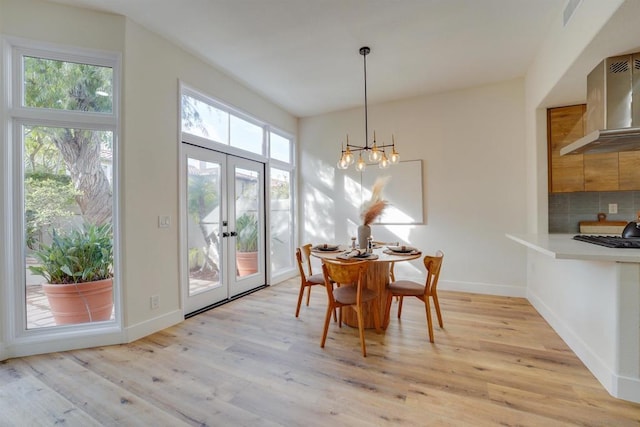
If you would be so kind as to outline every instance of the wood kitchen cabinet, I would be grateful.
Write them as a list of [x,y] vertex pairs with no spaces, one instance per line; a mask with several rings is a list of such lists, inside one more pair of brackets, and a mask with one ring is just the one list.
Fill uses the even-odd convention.
[[548,146],[548,171],[549,193],[555,193],[585,191],[601,191],[640,190],[640,151],[613,153],[587,154],[573,154],[560,156],[560,149],[585,135],[586,104],[547,109]]
[[601,153],[599,154],[584,154],[584,191],[615,191],[619,190],[619,163],[618,153]]
[[640,190],[640,151],[619,152],[619,190]]
[[547,109],[549,180],[549,193],[584,191],[584,162],[582,154],[560,156],[560,149],[578,139],[584,135],[584,121],[586,105],[577,105],[565,107]]

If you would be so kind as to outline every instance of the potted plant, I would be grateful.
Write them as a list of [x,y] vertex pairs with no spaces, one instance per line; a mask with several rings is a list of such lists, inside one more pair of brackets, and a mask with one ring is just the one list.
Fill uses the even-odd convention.
[[245,213],[236,219],[236,260],[239,276],[244,276],[258,272],[258,264],[257,260],[258,254],[258,222],[255,215],[249,213]]
[[98,225],[88,225],[62,234],[53,229],[51,245],[43,245],[33,253],[40,265],[28,267],[32,273],[43,276],[47,282],[42,285],[49,302],[56,324],[73,324],[110,319],[113,307],[113,252],[112,229],[110,224]]

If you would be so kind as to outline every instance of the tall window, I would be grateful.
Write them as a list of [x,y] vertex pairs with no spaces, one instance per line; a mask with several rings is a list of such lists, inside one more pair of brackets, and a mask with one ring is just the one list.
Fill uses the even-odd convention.
[[270,164],[270,212],[271,222],[270,226],[271,236],[271,266],[274,273],[285,271],[294,268],[295,226],[294,216],[295,210],[295,203],[293,188],[293,168],[292,155],[293,145],[291,139],[273,132],[269,132]]
[[293,266],[293,257],[294,233],[292,184],[291,174],[289,171],[271,167],[270,170],[270,212],[271,224],[270,228],[271,234],[271,255],[272,269],[275,273]]
[[[61,325],[73,325],[112,321],[115,317],[113,292],[114,258],[113,242],[115,153],[117,142],[117,92],[118,56],[92,56],[77,52],[34,49],[28,46],[14,46],[12,50],[13,94],[9,115],[11,132],[9,154],[14,159],[10,173],[14,187],[12,205],[15,219],[11,225],[15,236],[22,236],[19,245],[22,256],[13,260],[14,265],[23,264],[12,281],[17,287],[14,294],[20,303],[15,316],[26,330]],[[101,291],[93,289],[84,295],[85,284],[101,279]]]
[[233,111],[227,107],[210,100],[198,99],[196,94],[182,93],[182,131],[201,137],[216,143],[225,145],[262,156],[265,156],[264,143],[264,126],[257,121]]
[[206,142],[199,144],[204,147],[243,156],[247,152],[251,158],[268,164],[270,173],[269,197],[270,201],[270,247],[271,273],[272,277],[287,273],[294,270],[295,224],[295,200],[293,188],[295,165],[293,159],[294,140],[285,134],[272,129],[270,125],[248,116],[194,91],[183,87],[181,100],[182,108],[182,132],[201,138]]

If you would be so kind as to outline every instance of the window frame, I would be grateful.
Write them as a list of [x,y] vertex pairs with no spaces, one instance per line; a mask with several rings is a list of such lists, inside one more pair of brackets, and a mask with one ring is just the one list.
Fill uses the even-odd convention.
[[[122,57],[120,53],[86,49],[9,37],[3,39],[2,45],[5,97],[2,102],[6,110],[3,115],[3,149],[0,160],[5,166],[3,173],[2,204],[8,214],[2,225],[12,243],[3,248],[2,263],[11,268],[4,268],[5,295],[2,310],[6,312],[7,332],[9,341],[18,346],[48,342],[47,347],[65,348],[77,346],[79,339],[86,340],[86,346],[119,342],[122,329],[122,308],[120,243],[119,234],[120,215],[119,204],[119,145],[121,128],[120,117]],[[24,211],[23,126],[40,126],[77,128],[113,132],[112,163],[112,193],[113,197],[112,218],[114,249],[114,269],[113,292],[115,316],[113,321],[27,329],[27,314],[24,259],[25,248],[24,233]],[[24,92],[24,56],[108,67],[113,70],[112,93],[112,112],[88,112],[23,106]],[[62,340],[73,338],[74,343]]]
[[[295,254],[295,246],[298,239],[298,215],[297,208],[298,204],[296,158],[296,146],[294,136],[274,126],[221,101],[207,95],[180,81],[179,88],[179,103],[178,126],[180,136],[179,145],[184,142],[208,149],[260,162],[265,165],[265,188],[271,181],[271,167],[281,169],[290,172],[290,190],[292,195],[291,210],[293,228],[292,232],[293,236],[291,251]],[[182,127],[182,98],[184,94],[229,114],[229,120],[232,115],[240,118],[261,127],[263,131],[262,154],[247,151],[231,145],[230,141],[226,144],[184,131]],[[267,278],[269,282],[285,280],[297,274],[297,268],[292,260],[291,268],[278,272],[272,272],[270,255],[271,247],[271,237],[270,226],[267,226],[266,237],[268,243],[267,252]],[[289,140],[290,163],[275,159],[270,157],[270,133],[272,133]],[[270,190],[265,193],[265,206],[271,206]],[[266,223],[270,225],[271,209],[265,209]]]
[[[277,282],[291,277],[292,273],[297,274],[297,267],[294,260],[296,245],[298,241],[298,203],[297,180],[297,174],[295,150],[296,147],[294,137],[276,128],[270,128],[267,133],[267,137],[270,142],[271,136],[271,133],[275,134],[280,137],[289,140],[289,157],[292,162],[286,162],[273,158],[269,157],[267,177],[271,184],[271,168],[283,170],[289,172],[291,200],[290,208],[292,217],[292,227],[291,248],[292,258],[290,267],[278,272],[272,272],[272,279]],[[270,157],[270,143],[266,146]],[[271,207],[271,199],[269,194],[268,202]],[[271,241],[271,235],[269,232],[269,241]]]
[[[293,138],[285,133],[273,128],[269,129],[269,157],[271,162],[280,165],[290,167],[294,167],[295,165],[294,149]],[[280,138],[289,140],[289,157],[290,161],[286,162],[271,156],[271,134],[274,134]]]
[[[206,95],[180,82],[179,107],[178,127],[181,137],[181,141],[188,142],[206,148],[261,162],[266,164],[268,160],[268,146],[265,136],[268,132],[269,125],[243,112],[238,109]],[[186,95],[229,114],[227,126],[227,133],[229,141],[225,143],[184,131],[182,127],[182,95]],[[248,122],[262,128],[263,133],[262,152],[260,153],[244,150],[236,146],[231,145],[230,122],[232,115]]]

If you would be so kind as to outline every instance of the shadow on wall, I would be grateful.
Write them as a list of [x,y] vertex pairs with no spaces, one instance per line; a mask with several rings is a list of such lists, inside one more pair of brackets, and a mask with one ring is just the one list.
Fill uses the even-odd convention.
[[[630,221],[636,219],[637,213],[640,209],[640,191],[616,191],[614,192],[590,192],[558,193],[549,195],[549,233],[579,233],[579,221],[596,221],[598,212],[607,213],[607,220],[615,220]],[[617,214],[609,213],[609,204],[617,204]]]
[[[311,162],[314,173],[307,176],[307,182],[301,198],[303,216],[301,233],[302,243],[320,244],[325,243],[349,245],[352,237],[357,235],[357,228],[361,223],[360,212],[362,201],[371,198],[371,188],[367,186],[363,188],[357,175],[335,170],[334,166],[314,158]],[[405,224],[388,224],[372,223],[372,236],[376,240],[387,242],[399,242],[403,244],[421,245],[411,237],[418,225],[413,223]],[[424,275],[424,270],[421,258],[413,261],[399,263],[396,267],[396,272],[399,276],[421,281]],[[320,269],[320,261],[312,256],[313,270]],[[407,218],[413,219],[400,209],[398,213]],[[383,192],[383,198],[387,199],[387,188]],[[426,247],[422,248],[425,254],[429,253]],[[418,204],[422,208],[422,197]]]

